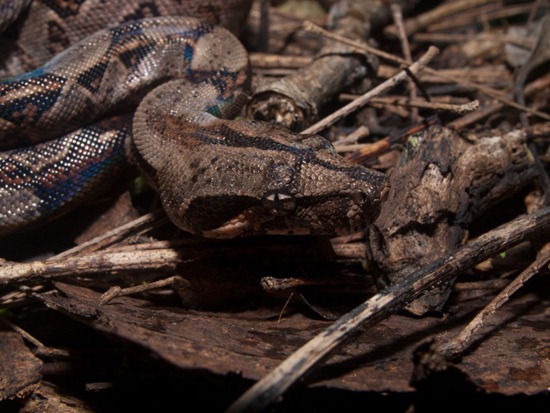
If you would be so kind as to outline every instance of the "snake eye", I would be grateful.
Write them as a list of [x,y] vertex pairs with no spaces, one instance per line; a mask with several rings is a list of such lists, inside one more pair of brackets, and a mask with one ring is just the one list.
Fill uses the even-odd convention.
[[291,214],[296,208],[296,203],[295,198],[291,195],[286,193],[280,192],[275,191],[267,194],[262,197],[262,202],[264,207],[269,210],[272,214],[277,216]]

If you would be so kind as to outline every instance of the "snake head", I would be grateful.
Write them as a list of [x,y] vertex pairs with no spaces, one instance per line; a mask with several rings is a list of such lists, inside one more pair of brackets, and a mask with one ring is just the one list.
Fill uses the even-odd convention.
[[263,211],[272,218],[264,221],[258,229],[268,234],[290,234],[339,235],[362,230],[368,227],[378,216],[381,205],[388,191],[388,180],[385,175],[362,166],[350,164],[337,154],[331,144],[325,139],[317,135],[301,136],[294,136],[286,130],[283,135],[289,140],[288,145],[295,150],[290,152],[294,157],[286,169],[280,163],[267,174],[272,177],[270,188],[262,198]]
[[200,123],[181,120],[163,121],[160,131],[151,127],[146,150],[140,151],[154,172],[152,177],[167,214],[176,225],[187,231],[204,237],[225,238],[265,234],[332,235],[348,233],[366,228],[377,216],[388,187],[388,180],[385,175],[362,166],[350,164],[337,154],[329,142],[318,135],[297,135],[280,126],[263,122],[228,121],[215,118],[203,117]]

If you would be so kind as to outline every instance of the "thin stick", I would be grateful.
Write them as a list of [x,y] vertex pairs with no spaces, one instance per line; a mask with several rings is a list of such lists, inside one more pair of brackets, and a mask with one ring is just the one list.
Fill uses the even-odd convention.
[[[422,14],[416,18],[408,20],[405,24],[405,30],[409,35],[433,23],[438,22],[447,17],[468,9],[488,3],[496,2],[496,0],[458,0],[451,2],[442,4],[441,6],[437,7],[430,11]],[[389,26],[385,30],[386,34],[397,35],[397,28],[394,26]]]
[[441,345],[440,350],[443,355],[448,359],[457,357],[470,347],[473,341],[474,334],[482,327],[487,319],[494,314],[502,305],[506,303],[513,294],[518,290],[533,276],[541,272],[548,271],[548,267],[550,263],[550,243],[546,243],[540,251],[535,262],[533,263],[511,282],[467,325],[455,339]]
[[[131,273],[154,270],[161,271],[173,271],[179,265],[193,261],[199,257],[204,258],[214,256],[219,257],[223,254],[239,255],[242,248],[227,244],[222,245],[213,240],[191,237],[168,241],[159,241],[132,245],[118,246],[107,251],[96,251],[89,253],[82,253],[76,256],[64,257],[53,260],[37,261],[19,263],[15,262],[5,262],[0,265],[0,286],[5,285],[27,283],[27,289],[31,281],[34,282],[66,276],[74,277],[105,273]],[[354,243],[343,245],[335,244],[333,248],[337,259],[364,259],[366,251],[363,245],[359,243]],[[270,251],[274,248],[287,259],[291,259],[299,252],[293,246],[281,245],[275,246],[266,246],[264,251]],[[261,251],[264,247],[256,247],[255,252]]]
[[[380,84],[363,95],[320,121],[301,132],[303,134],[313,134],[318,132],[331,125],[341,118],[363,106],[373,97],[394,86],[408,78],[408,73],[404,70]],[[411,65],[408,69],[409,72],[416,73],[422,69],[439,51],[436,47],[430,46],[427,52],[416,62]]]
[[123,288],[116,286],[112,287],[104,293],[102,295],[100,299],[100,305],[106,305],[114,299],[121,297],[144,292],[163,287],[169,286],[173,286],[176,280],[182,280],[181,276],[176,275],[159,280],[144,284],[131,287]]
[[48,260],[55,260],[72,256],[85,252],[92,252],[109,246],[126,238],[131,234],[135,234],[144,230],[154,228],[167,223],[168,219],[165,215],[161,208],[157,210],[149,213],[116,228],[108,232],[52,257]]
[[25,282],[36,277],[40,277],[46,279],[65,276],[86,275],[108,272],[127,272],[151,270],[174,270],[178,264],[185,262],[184,257],[187,251],[168,248],[132,252],[128,251],[107,252],[101,251],[64,258],[56,260],[36,261],[25,263],[8,263],[0,266],[0,285]]
[[455,34],[456,33],[418,33],[414,35],[414,40],[421,42],[442,43],[457,43],[462,44],[471,41],[479,41],[488,40],[488,41],[504,43],[517,46],[526,49],[531,49],[534,44],[534,40],[529,38],[523,38],[516,36],[507,36],[500,33],[497,34],[489,33]]
[[292,385],[302,378],[348,339],[365,328],[373,325],[397,311],[433,287],[454,277],[473,265],[540,233],[550,229],[550,206],[529,215],[524,215],[481,236],[441,259],[413,273],[377,294],[338,320],[291,355],[271,372],[255,384],[230,406],[226,413],[259,412],[275,401]]
[[359,140],[364,138],[368,136],[370,132],[368,128],[364,125],[360,125],[357,129],[348,135],[344,137],[339,139],[333,143],[335,147],[340,146],[348,145],[357,143]]
[[303,29],[310,32],[351,46],[389,61],[404,65],[407,65],[406,60],[402,58],[375,48],[363,42],[350,39],[346,37],[326,30],[311,21],[303,21]]
[[408,107],[414,107],[426,109],[430,109],[436,111],[446,111],[459,114],[464,114],[473,112],[479,109],[479,100],[474,100],[464,104],[452,104],[440,102],[430,102],[420,99],[411,100],[404,98],[395,98],[381,97],[379,98],[374,98],[369,102],[385,105],[392,105]]
[[468,126],[481,120],[493,114],[502,109],[504,105],[500,102],[496,102],[494,103],[486,105],[474,112],[466,114],[446,124],[446,126],[451,129],[458,131],[462,130]]
[[452,19],[445,19],[437,23],[435,22],[426,27],[426,31],[432,32],[439,31],[447,31],[451,29],[458,28],[464,29],[464,26],[478,24],[482,24],[487,25],[488,22],[505,19],[522,14],[530,13],[533,9],[533,5],[529,3],[515,6],[511,5],[503,7],[497,3],[495,3],[493,8],[492,6],[481,8],[468,12],[464,12]]
[[29,342],[36,347],[40,348],[44,348],[45,346],[42,342],[33,336],[25,330],[13,323],[9,320],[6,318],[1,318],[0,321],[18,334],[23,338]]
[[[412,63],[412,56],[411,52],[410,47],[403,23],[403,17],[402,13],[401,8],[398,4],[391,4],[391,8],[393,16],[394,21],[398,31],[399,38],[401,43],[402,51],[406,61],[410,64]],[[417,92],[416,85],[413,79],[409,77],[408,82],[409,92],[409,96],[410,100],[414,100],[417,96]],[[410,119],[412,123],[418,123],[418,108],[412,107]]]

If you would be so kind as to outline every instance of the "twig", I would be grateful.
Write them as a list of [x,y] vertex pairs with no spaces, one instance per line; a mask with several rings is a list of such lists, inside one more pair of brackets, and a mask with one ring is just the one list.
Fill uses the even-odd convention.
[[[337,153],[339,153],[339,154],[352,152],[354,153],[358,152],[362,152],[366,150],[372,150],[372,144],[368,143],[361,143],[357,144],[352,144],[334,145]],[[385,146],[384,145],[384,149],[389,149],[389,145]]]
[[110,272],[128,272],[152,270],[173,270],[179,264],[183,262],[182,256],[186,252],[175,249],[152,249],[138,252],[126,251],[108,252],[100,251],[56,260],[40,261],[25,263],[10,263],[0,266],[0,284],[17,283],[23,282],[35,277],[50,278]]
[[105,305],[112,301],[112,300],[116,298],[144,292],[163,287],[169,286],[173,286],[176,282],[184,279],[178,275],[170,277],[144,284],[131,287],[123,288],[116,286],[112,287],[104,293],[102,295],[100,299],[100,305]]
[[[391,9],[395,24],[397,27],[399,37],[401,44],[404,57],[406,61],[410,64],[412,63],[412,58],[410,46],[405,29],[403,23],[403,17],[401,9],[398,4],[391,4]],[[409,96],[410,100],[414,100],[417,96],[416,84],[412,78],[408,78],[409,92]],[[413,107],[410,118],[412,123],[417,123],[418,119],[418,109]]]
[[405,59],[399,57],[370,46],[363,42],[353,40],[341,35],[326,30],[310,21],[303,21],[303,29],[312,33],[346,44],[389,61],[404,65],[408,65]]
[[[470,113],[448,123],[446,126],[456,130],[460,130],[488,116],[501,110],[504,105],[498,101],[484,106],[474,113]],[[550,74],[543,76],[536,79],[525,87],[525,96],[529,97],[538,92],[550,88]]]
[[9,320],[6,318],[1,318],[0,321],[18,334],[33,345],[38,348],[44,348],[45,346],[42,342],[33,336],[25,330],[13,323]]
[[32,344],[36,348],[32,351],[34,351],[35,355],[44,357],[67,358],[74,357],[74,352],[66,349],[60,348],[56,348],[48,347],[35,337],[25,330],[12,322],[5,318],[0,318],[0,322],[1,322],[21,336],[25,340]]
[[491,21],[505,19],[522,14],[531,13],[533,9],[533,4],[529,3],[514,5],[503,6],[495,2],[494,5],[486,5],[489,6],[475,10],[465,11],[459,15],[455,15],[453,19],[445,19],[438,22],[431,23],[425,30],[431,32],[440,31],[447,31],[456,28],[463,28],[467,25],[484,24]]
[[500,102],[493,102],[495,103],[488,104],[482,107],[478,110],[474,112],[466,114],[454,120],[449,122],[446,126],[451,129],[458,131],[462,130],[468,126],[481,120],[497,112],[502,109],[504,105]]
[[414,40],[421,42],[440,43],[455,43],[462,44],[471,41],[481,41],[485,40],[495,42],[504,43],[517,46],[526,49],[530,49],[534,44],[534,40],[529,38],[523,38],[516,36],[507,36],[501,33],[476,33],[468,34],[446,33],[418,33],[414,35]]
[[[496,0],[458,0],[449,3],[445,3],[438,7],[437,7],[430,11],[422,14],[418,17],[414,19],[410,19],[405,22],[405,29],[407,34],[409,35],[424,28],[432,23],[440,21],[444,18],[451,16],[461,11],[470,9],[476,6],[482,5],[487,3],[496,2]],[[397,36],[397,28],[394,26],[389,26],[383,31],[388,35]]]
[[492,88],[488,87],[462,79],[457,79],[440,73],[434,70],[427,70],[430,68],[426,68],[426,72],[434,75],[451,82],[454,82],[463,86],[474,89],[488,96],[492,97],[509,106],[519,110],[539,117],[550,121],[550,115],[540,111],[521,105],[506,97],[500,92]]
[[459,274],[477,262],[482,261],[533,236],[550,228],[550,208],[544,208],[531,215],[524,215],[469,242],[454,252],[412,274],[377,294],[338,320],[291,355],[271,372],[255,384],[228,408],[227,413],[259,412],[275,401],[291,386],[308,373],[331,353],[348,339],[366,327],[372,326],[420,296],[431,288]]
[[448,359],[454,358],[462,354],[472,343],[474,334],[483,326],[485,321],[491,316],[522,286],[533,276],[544,271],[548,271],[550,262],[550,243],[546,243],[540,251],[536,260],[507,286],[467,325],[456,338],[441,345],[440,348],[441,353]]
[[257,49],[261,51],[265,51],[268,49],[269,41],[269,25],[270,21],[269,16],[269,1],[265,0],[260,0],[260,24],[258,37],[257,42]]
[[[363,163],[367,159],[380,155],[390,149],[395,143],[404,141],[407,137],[417,133],[439,122],[435,116],[430,118],[426,118],[421,124],[414,125],[405,131],[385,137],[373,143],[367,143],[360,146],[357,151],[350,154],[344,158],[353,163]],[[342,147],[337,150],[343,151],[349,147]]]
[[[295,262],[299,259],[301,263],[312,260],[317,262],[320,258],[315,252],[319,247],[316,240],[302,241],[299,246],[288,242],[273,242],[262,245],[255,243],[222,243],[212,240],[191,237],[168,241],[160,241],[130,245],[118,246],[107,251],[103,250],[50,260],[19,263],[7,262],[0,265],[0,285],[28,283],[66,276],[74,277],[106,273],[131,273],[147,271],[172,271],[179,265],[185,264],[198,258],[220,260],[223,256],[225,261],[232,259],[241,260],[245,257],[251,260],[250,247],[259,257],[263,254],[280,255],[279,262]],[[356,242],[344,245],[334,244],[335,259],[364,259],[366,253],[364,244]],[[311,254],[304,258],[305,250],[309,250]]]
[[368,128],[364,125],[360,125],[357,129],[348,135],[339,139],[333,143],[335,147],[348,145],[357,143],[360,140],[367,137],[370,132]]
[[387,105],[395,105],[407,107],[413,107],[426,109],[430,109],[436,111],[446,111],[459,114],[464,114],[476,111],[479,109],[479,101],[475,100],[464,104],[453,104],[427,101],[422,99],[416,99],[412,100],[404,98],[393,98],[382,97],[378,98],[374,98],[369,102]]
[[255,52],[257,53],[250,53],[249,57],[252,67],[255,69],[276,68],[297,69],[303,68],[312,62],[312,57],[294,55],[290,56],[274,54],[262,53]]
[[[351,102],[335,112],[313,125],[302,131],[301,134],[311,134],[316,133],[331,125],[341,118],[366,104],[368,100],[408,78],[408,74],[407,71],[403,70],[391,78],[385,81],[376,87],[372,89],[357,99]],[[427,52],[416,62],[411,65],[408,69],[409,72],[414,73],[419,71],[438,53],[438,49],[431,45]]]
[[370,290],[373,285],[366,282],[366,279],[361,277],[336,277],[332,276],[320,277],[281,278],[280,278],[266,276],[261,279],[260,283],[264,291],[273,294],[278,292],[298,289],[302,287],[310,287],[314,286],[319,287],[329,287],[331,292],[344,291],[352,291],[356,293],[360,292],[362,290]]
[[50,260],[55,260],[72,256],[85,252],[92,252],[109,246],[126,238],[132,234],[137,234],[141,232],[145,229],[149,230],[169,222],[162,209],[160,209],[144,215],[95,238],[81,244],[71,249],[65,251],[49,259]]

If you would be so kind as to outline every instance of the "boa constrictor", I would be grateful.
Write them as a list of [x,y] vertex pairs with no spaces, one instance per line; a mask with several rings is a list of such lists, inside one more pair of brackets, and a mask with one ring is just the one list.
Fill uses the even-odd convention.
[[[235,28],[242,27],[243,10],[248,11],[249,1],[183,1],[192,6],[178,12],[166,6],[183,2],[149,1],[140,9],[140,1],[126,1],[121,24],[113,26],[114,11],[100,8],[101,4],[123,3],[92,0],[42,0],[31,7],[46,7],[51,15],[44,30],[54,41],[49,50],[55,52],[60,43],[75,43],[45,64],[37,57],[39,67],[29,72],[0,80],[0,147],[6,151],[0,154],[0,234],[5,235],[58,215],[98,193],[131,160],[158,191],[166,213],[177,226],[196,235],[221,238],[260,234],[335,234],[358,230],[368,225],[378,213],[381,199],[387,188],[387,179],[383,174],[344,161],[324,138],[314,135],[297,135],[275,124],[231,119],[239,113],[249,87],[249,67],[247,53],[237,38],[224,28],[189,17],[174,16],[152,17],[148,15],[192,13],[204,18],[210,16],[214,5],[237,3],[238,14],[222,10],[218,21]],[[92,35],[89,21],[77,35],[64,28],[62,21],[92,13],[106,28]],[[10,54],[5,70],[24,65],[34,55],[29,46],[21,42],[16,49],[22,57]],[[26,23],[19,23],[20,31],[28,38]],[[202,13],[192,8],[203,3]]]

